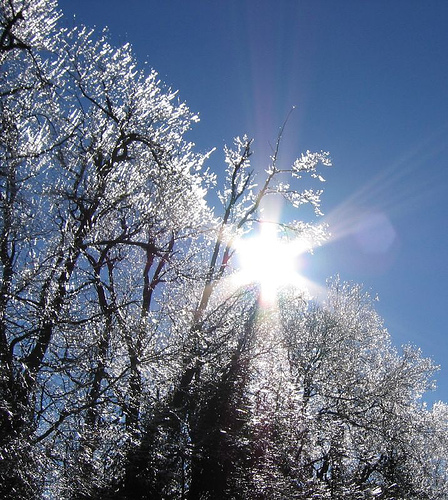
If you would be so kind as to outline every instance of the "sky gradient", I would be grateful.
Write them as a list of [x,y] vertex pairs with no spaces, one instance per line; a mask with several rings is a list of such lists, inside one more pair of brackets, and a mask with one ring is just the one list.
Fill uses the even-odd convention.
[[139,62],[153,68],[202,119],[189,136],[202,152],[218,147],[209,164],[217,172],[225,170],[221,148],[235,136],[246,133],[255,139],[253,165],[261,171],[267,166],[270,147],[291,107],[295,106],[283,139],[281,161],[291,162],[305,149],[330,151],[334,167],[323,171],[325,179],[322,208],[333,238],[306,260],[304,274],[319,283],[338,273],[342,279],[361,283],[380,299],[377,306],[396,345],[411,342],[443,367],[437,376],[439,389],[427,399],[448,401],[448,332],[446,313],[448,306],[448,265],[446,259],[448,243],[448,28],[448,2],[440,0],[428,2],[408,0],[381,1],[235,0],[128,0],[125,7],[121,0],[64,0],[59,2],[67,28],[81,23],[99,30],[108,25],[113,44],[131,43]]

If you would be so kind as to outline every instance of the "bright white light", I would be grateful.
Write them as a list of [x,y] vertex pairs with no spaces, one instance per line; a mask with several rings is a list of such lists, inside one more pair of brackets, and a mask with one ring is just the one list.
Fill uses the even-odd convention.
[[286,241],[278,239],[275,225],[267,224],[262,226],[260,236],[239,240],[235,246],[240,267],[240,271],[236,277],[239,284],[260,283],[262,301],[267,304],[274,304],[277,290],[284,285],[301,283],[301,278],[299,273],[300,255],[307,249],[305,244],[302,240]]

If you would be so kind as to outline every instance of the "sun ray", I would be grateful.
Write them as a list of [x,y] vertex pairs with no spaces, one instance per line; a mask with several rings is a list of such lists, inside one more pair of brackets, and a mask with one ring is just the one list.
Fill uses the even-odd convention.
[[[324,219],[325,223],[330,227],[331,236],[327,243],[344,238],[357,232],[363,221],[382,215],[399,217],[412,211],[419,209],[432,199],[440,196],[446,189],[446,184],[440,182],[433,170],[428,170],[427,165],[431,165],[446,149],[446,145],[441,139],[442,133],[446,133],[446,125],[418,144],[407,153],[381,170],[365,184],[330,212]],[[415,182],[417,177],[420,182]]]

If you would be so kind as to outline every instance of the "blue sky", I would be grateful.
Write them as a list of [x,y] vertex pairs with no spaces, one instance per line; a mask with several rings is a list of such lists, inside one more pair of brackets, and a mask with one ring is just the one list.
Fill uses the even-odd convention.
[[[376,306],[397,345],[411,341],[443,367],[437,377],[439,388],[428,400],[441,399],[448,402],[448,331],[446,313],[448,306],[448,208],[448,3],[444,0],[421,1],[315,0],[128,0],[125,5],[121,0],[59,0],[66,25],[83,24],[100,29],[108,25],[113,44],[131,43],[139,61],[157,70],[162,80],[180,92],[180,98],[202,117],[189,137],[204,151],[230,143],[235,135],[247,134],[255,139],[254,164],[263,169],[278,130],[292,106],[297,106],[289,122],[283,141],[282,161],[291,161],[305,149],[330,151],[335,167],[326,171],[322,208],[334,239],[306,260],[305,274],[320,283],[338,272],[342,279],[359,282],[381,299]],[[215,153],[210,164],[217,170],[224,168],[221,154]]]

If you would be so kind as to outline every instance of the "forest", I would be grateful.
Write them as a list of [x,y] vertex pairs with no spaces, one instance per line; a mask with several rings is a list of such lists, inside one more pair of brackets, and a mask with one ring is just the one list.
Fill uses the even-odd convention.
[[[326,151],[306,151],[289,166],[279,161],[282,128],[263,172],[252,167],[251,157],[256,144],[248,136],[236,137],[223,152],[222,176],[210,169],[210,157],[220,152],[198,152],[186,136],[199,119],[153,71],[141,70],[129,45],[114,47],[106,34],[80,26],[66,30],[56,0],[0,0],[0,497],[6,499],[191,499],[448,499],[448,406],[440,401],[428,408],[421,396],[433,387],[437,367],[414,346],[395,348],[370,295],[360,285],[329,276],[325,301],[316,300],[302,287],[287,282],[278,287],[274,303],[264,303],[258,281],[238,283],[237,245],[269,224],[282,243],[306,242],[308,250],[326,240],[327,228],[320,221],[321,182],[332,160]],[[295,219],[283,221],[265,219],[263,206],[267,198],[280,198],[294,210]],[[303,208],[314,213],[313,221],[301,215]]]

